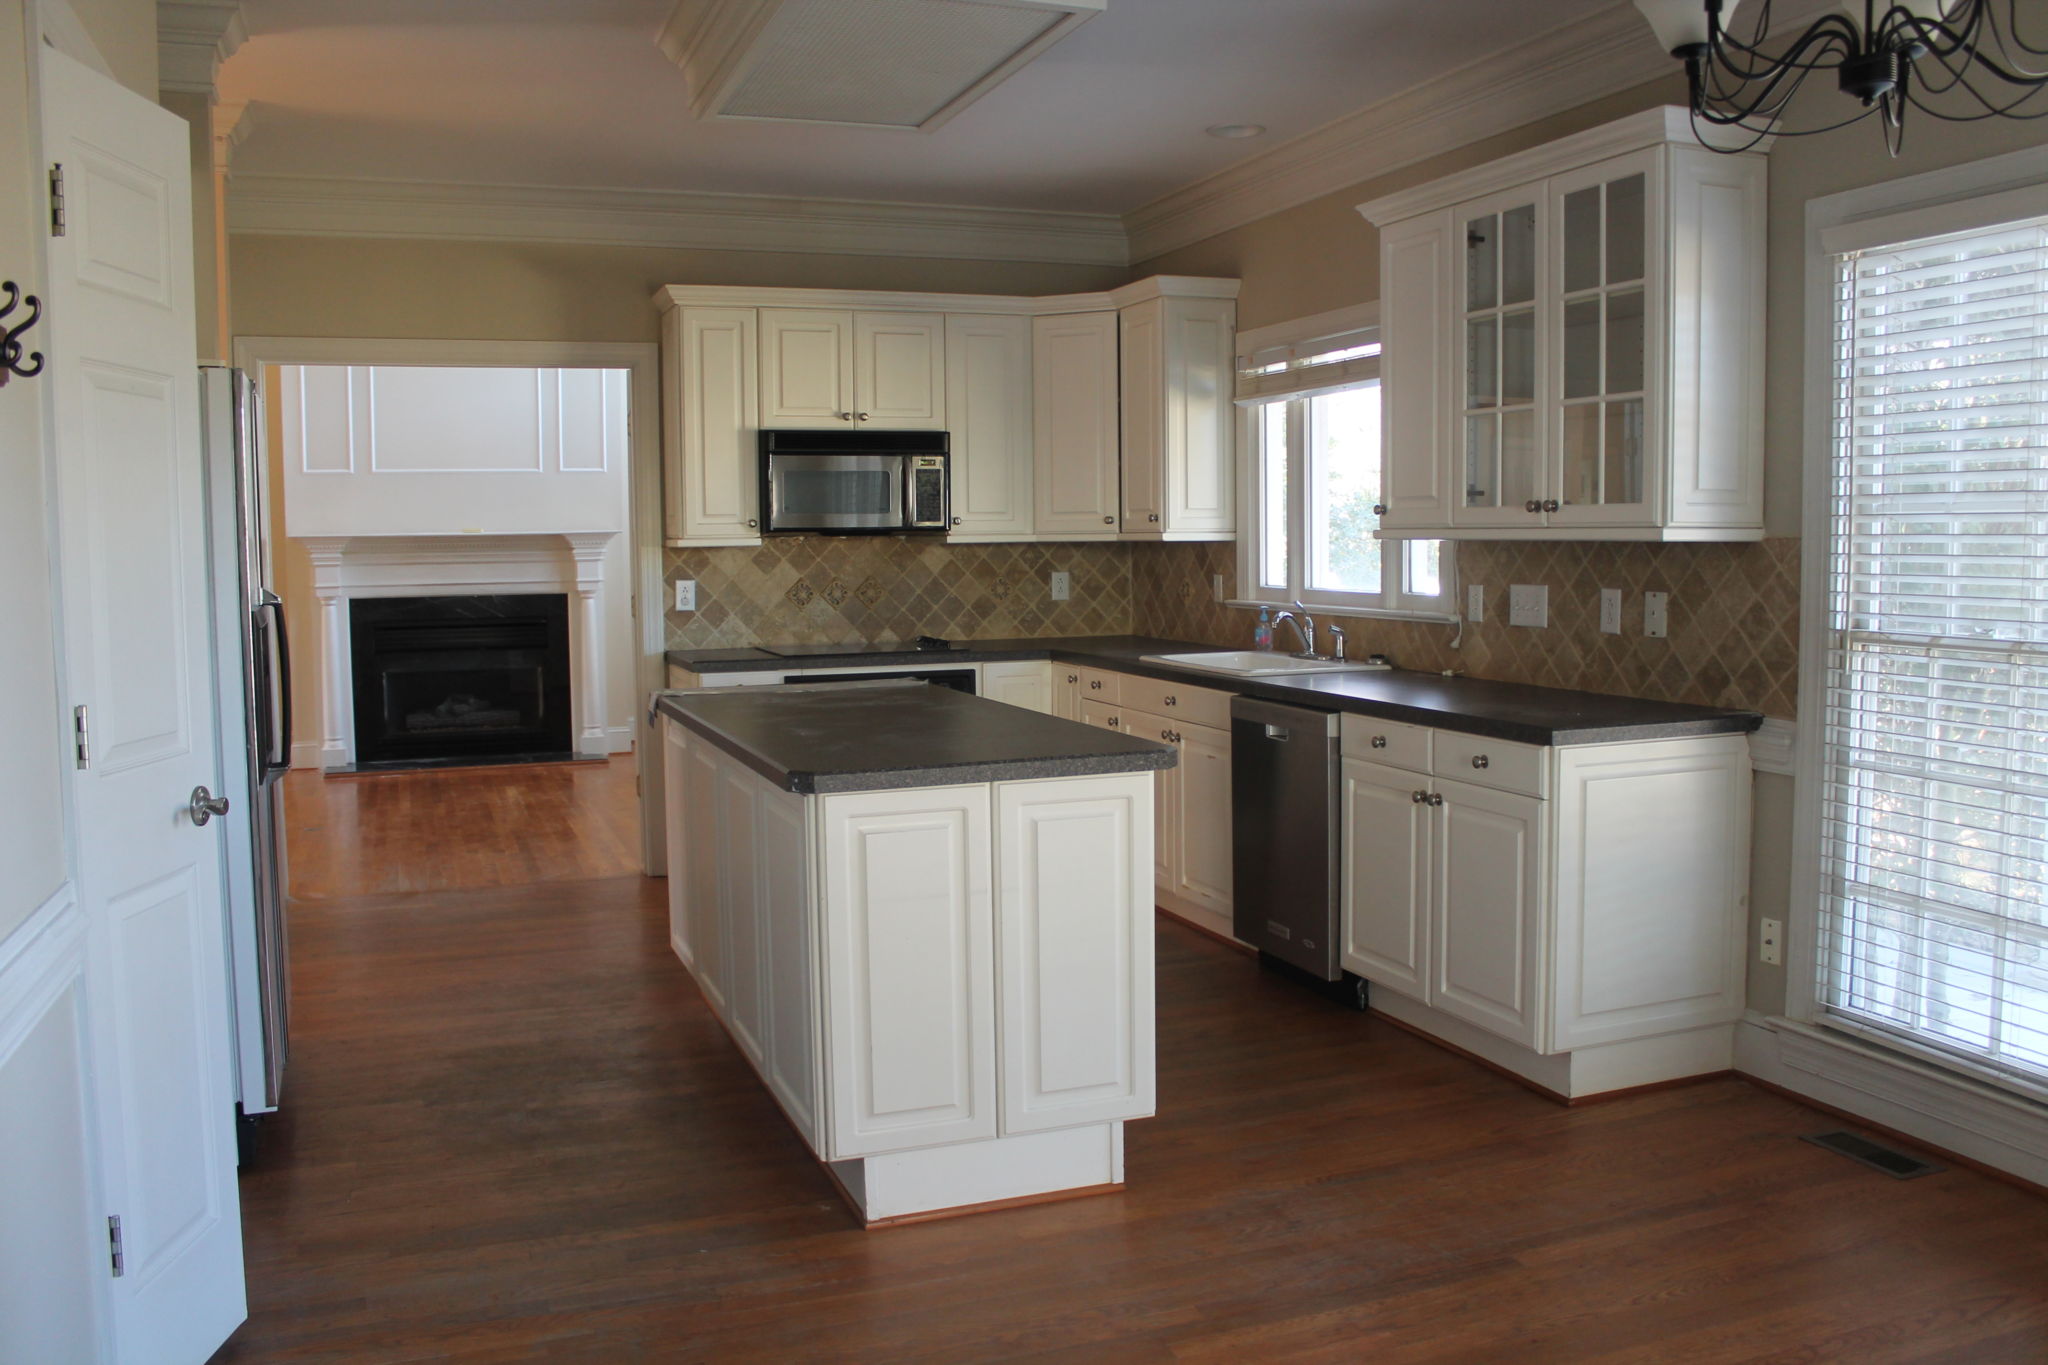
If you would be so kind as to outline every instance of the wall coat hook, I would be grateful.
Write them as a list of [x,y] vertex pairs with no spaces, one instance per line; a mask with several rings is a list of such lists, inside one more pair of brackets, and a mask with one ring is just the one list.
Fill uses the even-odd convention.
[[[25,347],[19,338],[40,320],[41,304],[35,295],[23,295],[14,281],[0,281],[0,291],[4,291],[5,299],[0,301],[0,388],[13,377],[32,378],[41,373],[45,366],[45,358],[42,352],[27,352],[25,364],[23,358]],[[27,315],[19,324],[9,327],[4,322],[20,305],[26,305]]]

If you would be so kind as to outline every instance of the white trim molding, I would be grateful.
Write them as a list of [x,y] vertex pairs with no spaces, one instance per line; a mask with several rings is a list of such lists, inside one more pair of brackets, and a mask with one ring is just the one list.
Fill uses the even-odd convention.
[[66,880],[0,944],[0,1062],[12,1054],[62,991],[82,975],[84,964],[85,916],[72,881]]
[[1791,777],[1797,777],[1796,759],[1797,727],[1795,722],[1778,718],[1766,718],[1760,728],[1748,736],[1752,766],[1755,771]]
[[236,51],[249,36],[239,0],[156,0],[159,90],[213,95],[219,66]]
[[2048,1186],[2048,1109],[1934,1066],[1866,1044],[1831,1030],[1787,1019],[1751,1017],[1736,1029],[1736,1067],[1742,1073],[2039,1185]]
[[1131,260],[1124,228],[1116,215],[1068,212],[652,190],[447,183],[273,175],[241,175],[234,180],[228,196],[228,228],[238,234],[577,243],[624,246],[994,260],[1121,267]]

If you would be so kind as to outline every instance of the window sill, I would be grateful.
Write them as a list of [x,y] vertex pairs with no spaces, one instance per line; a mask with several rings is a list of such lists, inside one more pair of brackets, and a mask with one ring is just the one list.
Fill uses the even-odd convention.
[[[1454,626],[1461,624],[1461,618],[1455,614],[1412,611],[1382,608],[1308,604],[1305,610],[1311,615],[1371,619]],[[1297,610],[1292,602],[1230,599],[1224,602],[1225,606],[1241,609]]]

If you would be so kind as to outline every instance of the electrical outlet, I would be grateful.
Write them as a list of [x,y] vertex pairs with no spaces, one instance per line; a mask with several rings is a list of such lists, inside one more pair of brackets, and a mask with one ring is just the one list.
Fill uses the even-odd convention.
[[1070,575],[1068,571],[1052,571],[1048,577],[1050,599],[1054,601],[1065,601],[1070,599]]
[[1484,621],[1485,613],[1485,593],[1484,586],[1480,584],[1468,584],[1466,596],[1466,618],[1469,623],[1480,623]]
[[1766,918],[1761,921],[1758,952],[1760,961],[1768,965],[1782,965],[1783,956],[1783,925],[1781,920]]
[[1602,633],[1616,635],[1621,634],[1622,594],[1620,589],[1604,588],[1599,591],[1599,628]]
[[1644,597],[1644,635],[1651,638],[1665,638],[1668,634],[1668,594],[1663,592],[1645,592]]
[[674,584],[674,597],[673,610],[680,612],[694,612],[697,608],[697,585],[695,580],[677,580]]
[[1513,626],[1534,627],[1539,628],[1548,626],[1547,585],[1529,585],[1518,584],[1510,586],[1509,624]]

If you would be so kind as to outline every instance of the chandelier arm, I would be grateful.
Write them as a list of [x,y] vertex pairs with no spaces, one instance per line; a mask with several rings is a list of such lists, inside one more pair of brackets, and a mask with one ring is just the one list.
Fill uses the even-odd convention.
[[[2022,63],[2015,60],[2007,45],[2007,36],[1995,25],[1987,25],[2002,62],[1987,56],[1981,51],[1972,54],[1976,61],[2010,84],[2027,84],[2036,85],[2048,83],[2048,72],[2029,71]],[[2022,46],[2022,50],[2033,56],[2048,56],[2048,53],[2038,53]]]
[[[1840,34],[1822,32],[1819,25],[1802,36],[1788,54],[1790,60],[1749,77],[1739,69],[1718,69],[1710,59],[1705,65],[1707,78],[1695,96],[1702,94],[1737,111],[1733,116],[1707,109],[1701,110],[1714,123],[1736,123],[1768,110],[1773,118],[1795,97],[1807,76],[1829,64],[1804,60],[1806,49],[1815,47],[1828,48],[1840,41]],[[1732,87],[1723,83],[1722,76],[1733,76],[1740,83]],[[1751,93],[1750,87],[1762,87]]]
[[[1843,56],[1854,55],[1860,47],[1861,32],[1846,15],[1828,13],[1813,22],[1782,54],[1775,56],[1719,32],[1710,41],[1710,59],[1747,80],[1761,79],[1766,73],[1780,71],[1789,66],[1802,66],[1808,69],[1821,69],[1838,64],[1807,58],[1808,50],[1818,48],[1824,53],[1838,43]],[[1730,58],[1731,54],[1756,59],[1761,65],[1746,68]]]
[[[2018,0],[2007,0],[2008,18],[2006,27],[2010,32],[2011,40],[2031,55],[2048,56],[2048,46],[2037,46],[2025,38],[2020,32],[2019,9]],[[1989,10],[1990,6],[1988,0],[1984,9]]]
[[2013,70],[1980,52],[1964,54],[1958,61],[1950,54],[1932,51],[1926,55],[1952,78],[1944,85],[1927,87],[1930,93],[1945,94],[1960,85],[1988,108],[1997,108],[1997,104],[1971,84],[1969,77],[1973,69],[1981,69],[2010,87],[2018,87],[2024,91],[2005,107],[2013,107],[2048,85],[2048,73],[2037,74]]
[[1910,95],[1913,106],[1933,117],[1948,122],[1962,123],[1979,122],[2001,117],[2026,120],[2048,117],[2048,106],[2027,112],[2019,108],[2048,86],[2032,85],[2004,105],[1996,103],[1968,81],[1968,72],[1957,73],[1957,79],[1934,93],[1945,95],[1959,87],[1980,106],[1980,112],[1958,113],[1946,110],[1928,102],[1916,91]]

